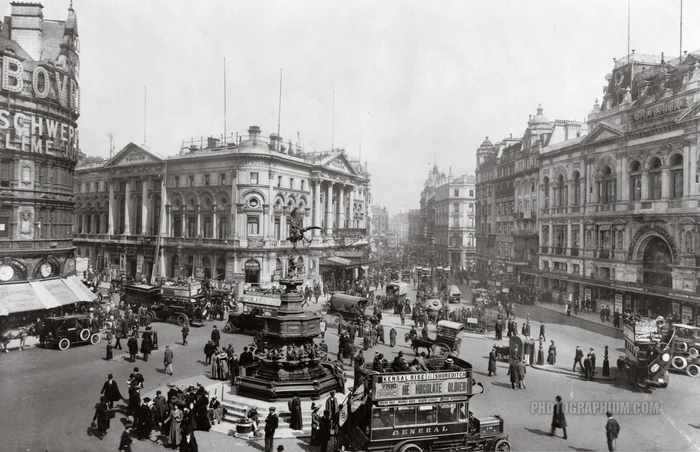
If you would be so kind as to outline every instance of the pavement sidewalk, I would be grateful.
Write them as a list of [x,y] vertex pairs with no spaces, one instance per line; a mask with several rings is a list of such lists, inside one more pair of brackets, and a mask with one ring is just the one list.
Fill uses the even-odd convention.
[[[607,322],[601,322],[600,317],[600,313],[596,312],[580,312],[576,314],[572,311],[570,317],[601,325],[609,328],[612,330],[621,330],[613,326],[612,317],[611,313],[611,321]],[[536,303],[536,306],[555,312],[557,312],[566,315],[566,307],[557,303]]]

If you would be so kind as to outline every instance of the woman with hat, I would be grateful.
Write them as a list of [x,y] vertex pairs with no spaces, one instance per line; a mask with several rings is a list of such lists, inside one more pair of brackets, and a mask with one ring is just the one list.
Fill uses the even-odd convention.
[[319,413],[320,407],[316,405],[316,404],[312,402],[311,409],[312,413],[311,426],[311,436],[310,445],[319,445],[319,433],[321,417]]
[[556,348],[554,340],[551,340],[551,343],[548,350],[548,354],[547,363],[551,365],[555,364],[556,362]]
[[180,444],[181,440],[181,431],[182,429],[181,424],[183,420],[184,414],[180,403],[175,403],[172,410],[169,415],[163,424],[169,424],[168,439],[168,445],[171,447],[176,447]]

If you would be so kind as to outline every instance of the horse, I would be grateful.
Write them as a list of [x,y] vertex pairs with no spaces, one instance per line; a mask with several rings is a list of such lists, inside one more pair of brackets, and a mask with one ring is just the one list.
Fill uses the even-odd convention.
[[410,346],[414,351],[417,357],[419,354],[419,349],[421,348],[425,349],[427,353],[427,357],[430,357],[432,346],[433,345],[431,341],[427,340],[417,337],[412,338],[407,332],[404,337],[406,343],[410,341]]
[[28,325],[16,328],[10,328],[3,330],[0,334],[0,343],[5,353],[9,353],[7,347],[10,341],[14,339],[20,339],[20,345],[19,350],[23,351],[25,343],[27,337],[31,335],[35,335],[36,323],[30,323]]

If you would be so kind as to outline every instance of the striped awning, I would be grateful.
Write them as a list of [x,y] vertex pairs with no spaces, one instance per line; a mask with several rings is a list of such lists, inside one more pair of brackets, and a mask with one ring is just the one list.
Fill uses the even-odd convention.
[[6,284],[0,285],[0,316],[5,316],[16,313],[52,309],[85,301],[95,301],[98,297],[83,285],[75,275],[65,278],[59,278]]

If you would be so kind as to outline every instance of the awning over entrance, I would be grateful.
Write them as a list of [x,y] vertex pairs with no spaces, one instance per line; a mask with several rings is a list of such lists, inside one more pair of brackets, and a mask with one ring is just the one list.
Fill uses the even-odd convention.
[[0,285],[0,316],[23,312],[51,309],[84,301],[93,301],[98,297],[89,290],[74,276],[65,278]]
[[320,264],[321,266],[342,267],[347,267],[353,265],[353,262],[347,259],[340,257],[333,256],[321,259]]

